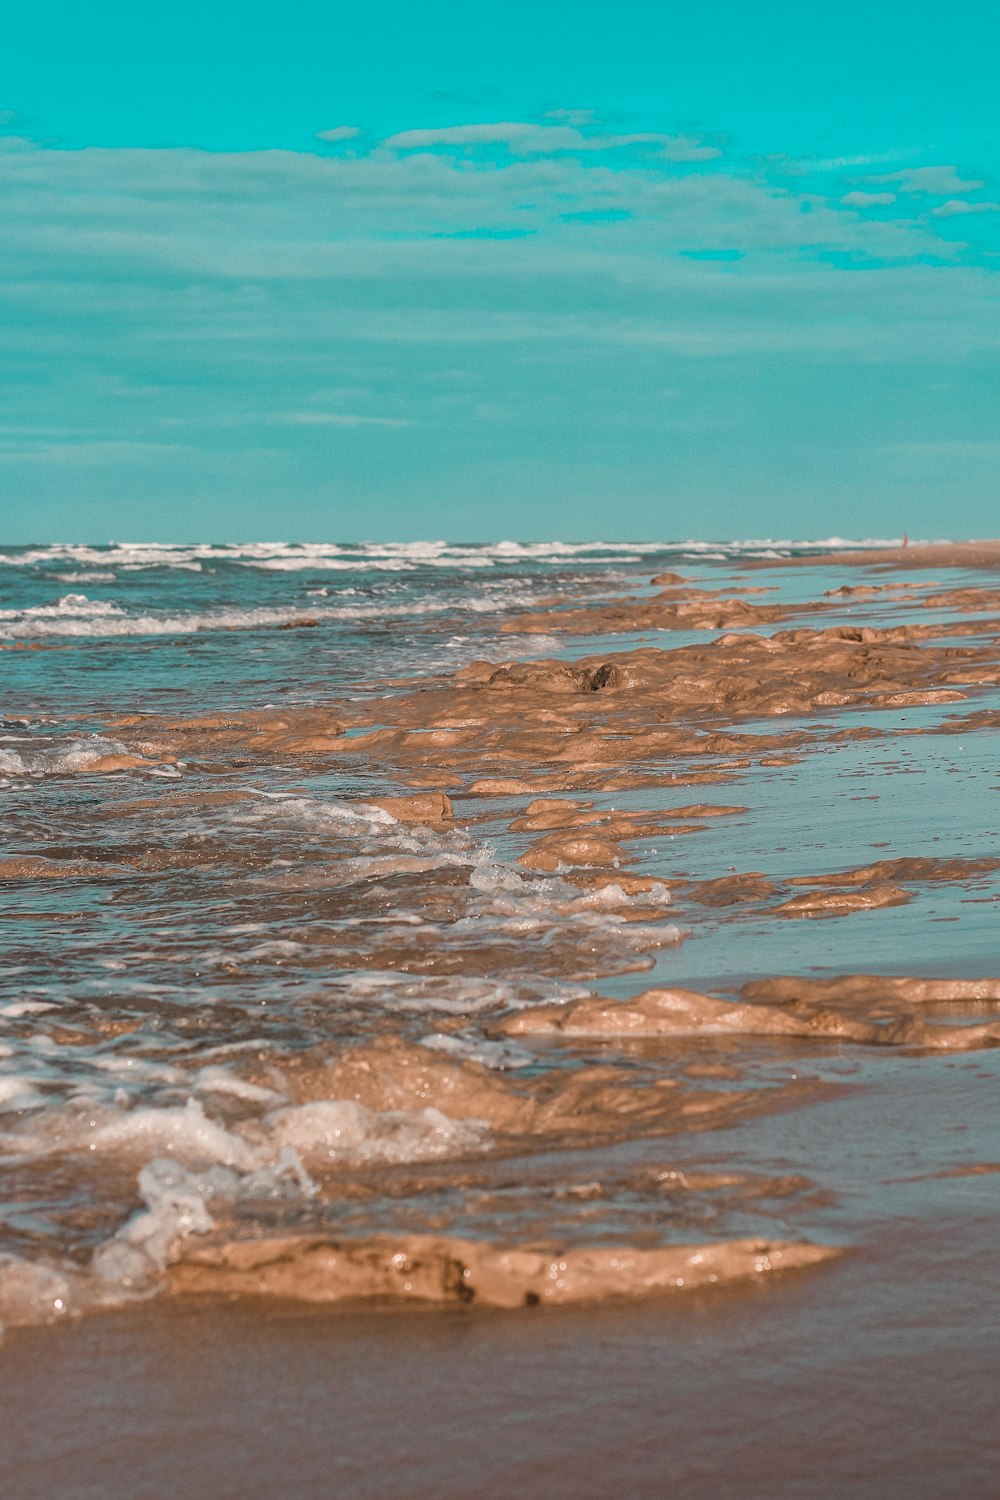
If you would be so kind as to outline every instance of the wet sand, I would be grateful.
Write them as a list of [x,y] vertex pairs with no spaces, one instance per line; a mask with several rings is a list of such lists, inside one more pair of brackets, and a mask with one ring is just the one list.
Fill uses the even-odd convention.
[[[174,1495],[180,1500],[342,1496],[360,1500],[493,1500],[506,1494],[600,1500],[610,1489],[651,1500],[668,1492],[690,1500],[767,1495],[780,1499],[936,1500],[993,1494],[1000,1447],[993,1418],[1000,1367],[993,1257],[1000,1212],[989,1178],[948,1175],[916,1189],[907,1180],[923,1149],[909,1134],[911,1082],[898,1076],[864,1080],[862,1088],[771,1125],[756,1154],[833,1172],[838,1198],[823,1211],[842,1237],[861,1241],[835,1267],[777,1283],[650,1304],[509,1312],[330,1313],[313,1306],[181,1299],[54,1328],[21,1330],[0,1347],[5,1419],[0,1445],[10,1500],[107,1500]],[[985,1090],[971,1065],[938,1064],[923,1077],[921,1109],[928,1132],[949,1156],[996,1151],[995,1067]],[[718,1153],[741,1149],[737,1138],[722,1138]],[[953,1135],[956,1105],[965,1121],[961,1139]]]
[[[188,714],[106,711],[94,745],[52,762],[69,788],[50,827],[29,807],[0,869],[11,925],[61,923],[110,978],[5,1010],[2,1183],[10,1209],[0,1269],[0,1388],[15,1419],[6,1446],[13,1494],[248,1493],[376,1495],[641,1494],[973,1494],[997,1456],[982,1411],[998,1348],[980,1316],[996,1229],[992,1167],[1000,1158],[992,1091],[1000,1057],[1000,970],[993,931],[1000,843],[989,795],[1000,702],[1000,598],[987,581],[879,583],[867,560],[825,558],[824,588],[763,601],[735,575],[719,590],[671,572],[618,599],[571,598],[507,616],[493,640],[546,638],[547,655],[477,656],[451,672],[369,681],[319,702]],[[92,939],[105,902],[126,912],[119,947]],[[165,1002],[164,975],[182,973],[198,1004]],[[928,567],[987,567],[962,545]]]
[[780,560],[779,566],[854,566],[916,569],[935,568],[967,568],[1000,571],[1000,540],[985,539],[980,541],[915,543],[905,546],[838,551]]

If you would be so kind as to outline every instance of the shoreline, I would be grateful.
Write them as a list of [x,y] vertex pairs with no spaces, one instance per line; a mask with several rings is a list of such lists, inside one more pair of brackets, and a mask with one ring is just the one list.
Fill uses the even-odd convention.
[[[59,1308],[106,1306],[112,1272],[128,1286],[319,1301],[514,1305],[656,1296],[701,1280],[755,1282],[775,1271],[833,1257],[834,1248],[802,1232],[697,1234],[726,1192],[731,1223],[747,1224],[752,1202],[782,1195],[774,1183],[702,1173],[684,1215],[645,1237],[627,1235],[633,1198],[658,1223],[657,1179],[618,1165],[616,1154],[757,1120],[795,1100],[807,1112],[809,1090],[755,1073],[758,1041],[808,1053],[843,1044],[865,1051],[973,1052],[1000,1041],[1000,981],[942,963],[934,975],[828,966],[824,976],[739,968],[740,930],[875,920],[954,888],[954,900],[986,903],[1000,859],[987,849],[915,852],[890,837],[858,846],[852,860],[801,856],[783,868],[740,868],[733,853],[762,819],[751,792],[758,776],[811,789],[821,755],[907,738],[991,730],[999,711],[976,703],[1000,684],[1000,655],[983,612],[999,606],[990,589],[850,586],[786,603],[705,588],[672,572],[655,578],[660,594],[588,603],[572,596],[500,623],[497,637],[607,636],[591,657],[485,660],[324,703],[176,718],[140,712],[105,720],[117,747],[71,769],[113,789],[120,777],[172,774],[154,795],[114,804],[130,831],[112,868],[95,848],[6,857],[0,874],[10,886],[135,880],[218,868],[226,900],[264,884],[280,962],[346,976],[357,1019],[331,1035],[323,1009],[248,1050],[223,1022],[205,1038],[222,1061],[221,1095],[143,1109],[139,1151],[177,1153],[145,1176],[144,1210],[89,1248],[99,1270],[5,1268],[0,1308],[12,1325]],[[326,777],[342,768],[360,787],[328,820],[322,803],[285,801],[281,777]],[[77,1146],[128,1165],[133,1114],[113,1111],[84,1125]],[[729,973],[678,982],[672,952],[714,927]],[[363,1002],[380,988],[446,998],[433,1031]],[[288,843],[279,820],[256,849],[259,782],[293,816]],[[222,839],[205,853],[182,830],[215,818],[245,862],[231,871]],[[546,1160],[567,1152],[600,1185],[574,1184],[568,1199]],[[278,1207],[262,1218],[239,1206],[244,1183],[265,1178]],[[504,1216],[502,1176],[515,1161],[530,1212]],[[204,1028],[169,1053],[197,1078]],[[302,941],[317,910],[347,921],[323,920],[315,954]],[[299,806],[322,834],[304,844],[294,822]],[[593,1197],[601,1206],[582,1240],[578,1207]],[[490,1205],[479,1221],[460,1208],[463,1193]],[[737,783],[723,803],[704,788]]]
[[971,541],[913,544],[903,547],[836,551],[773,559],[746,559],[741,566],[748,568],[841,566],[852,567],[883,567],[888,569],[963,568],[1000,571],[1000,538]]

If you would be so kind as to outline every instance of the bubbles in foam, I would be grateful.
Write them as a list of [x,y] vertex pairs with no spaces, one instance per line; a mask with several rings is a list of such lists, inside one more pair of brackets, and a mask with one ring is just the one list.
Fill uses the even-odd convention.
[[629,895],[618,883],[610,883],[574,898],[569,904],[569,908],[574,911],[597,910],[619,911],[632,906],[643,907],[666,906],[671,903],[670,891],[665,884],[656,881],[649,890]]
[[214,1163],[249,1171],[261,1164],[259,1153],[242,1137],[207,1116],[199,1099],[189,1098],[184,1105],[170,1107],[144,1106],[123,1110],[111,1107],[93,1111],[83,1118],[74,1120],[63,1112],[37,1122],[35,1128],[49,1136],[49,1150],[86,1151],[97,1155],[128,1156],[168,1153],[181,1160]]
[[193,1234],[207,1234],[216,1224],[208,1208],[209,1202],[220,1199],[230,1205],[236,1202],[237,1180],[232,1173],[218,1168],[195,1173],[187,1170],[173,1161],[154,1159],[139,1172],[138,1186],[146,1207],[125,1224],[114,1238],[98,1248],[92,1260],[92,1271],[101,1280],[132,1290],[142,1289],[166,1266],[169,1254],[177,1243]]
[[134,760],[134,751],[115,739],[97,736],[84,738],[53,739],[40,743],[21,736],[14,742],[9,736],[5,743],[0,743],[0,775],[39,777],[84,772],[107,757],[122,756]]
[[586,987],[553,979],[538,980],[522,979],[517,983],[450,975],[416,975],[393,971],[368,970],[334,978],[328,981],[330,988],[351,1001],[373,1002],[384,1008],[455,1015],[471,1015],[492,1010],[511,1009],[543,1000],[560,1002],[585,998],[589,993]]
[[486,1010],[510,1007],[516,1003],[517,993],[512,985],[497,981],[472,979],[459,976],[417,976],[399,972],[374,970],[339,977],[330,983],[350,1000],[373,1001],[384,1007],[403,1010],[428,1011],[464,1015]]
[[189,1096],[183,1105],[140,1105],[130,1108],[104,1103],[81,1110],[78,1103],[49,1110],[1,1137],[4,1151],[33,1156],[58,1153],[87,1154],[95,1160],[141,1158],[152,1155],[197,1168],[223,1167],[260,1180],[260,1173],[300,1169],[297,1153],[347,1163],[379,1161],[407,1162],[460,1153],[482,1145],[483,1122],[455,1121],[436,1109],[376,1112],[351,1100],[322,1100],[302,1105],[284,1104],[282,1095],[233,1078],[221,1078],[221,1070],[206,1069],[195,1081],[207,1095],[227,1093],[245,1103],[278,1106],[231,1129],[208,1115],[199,1097]]
[[409,1162],[457,1155],[480,1148],[487,1127],[484,1121],[455,1121],[433,1106],[417,1111],[374,1111],[352,1100],[330,1100],[292,1106],[275,1112],[264,1120],[272,1139],[301,1153],[306,1161],[321,1158],[337,1161],[373,1162]]
[[11,1254],[0,1253],[0,1336],[4,1327],[56,1321],[70,1312],[74,1299],[72,1282],[68,1276],[44,1263],[33,1263]]

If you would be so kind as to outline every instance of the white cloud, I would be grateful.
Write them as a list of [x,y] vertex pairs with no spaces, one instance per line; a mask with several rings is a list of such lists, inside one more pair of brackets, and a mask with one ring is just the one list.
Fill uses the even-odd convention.
[[336,127],[316,133],[316,139],[330,143],[334,143],[354,139],[362,134],[360,127],[345,125],[341,125]]
[[871,177],[869,181],[876,183],[898,183],[900,192],[938,196],[972,192],[984,186],[983,180],[963,180],[953,165],[935,165],[904,169],[894,173]]
[[873,165],[897,161],[902,157],[914,154],[910,151],[897,149],[889,152],[857,154],[810,160],[796,161],[793,165],[800,169],[822,172],[844,169],[850,167]]
[[414,129],[397,133],[385,139],[383,144],[389,148],[403,150],[425,149],[437,146],[457,146],[487,144],[502,144],[555,127],[542,127],[513,122],[496,122],[429,129]]
[[878,193],[871,193],[860,191],[854,191],[843,196],[840,201],[845,207],[861,208],[892,205],[896,200],[896,195],[890,192]]
[[[993,435],[968,393],[988,389],[1000,358],[993,264],[948,218],[963,194],[904,198],[926,175],[874,184],[857,173],[792,181],[782,161],[721,160],[713,170],[675,170],[668,158],[713,151],[698,139],[649,131],[616,134],[607,122],[559,117],[403,133],[395,150],[367,135],[353,148],[231,152],[87,148],[71,151],[0,143],[4,262],[0,375],[7,423],[54,430],[0,449],[5,486],[26,507],[70,494],[124,506],[188,496],[196,520],[209,492],[242,517],[245,496],[272,497],[275,514],[293,515],[291,495],[320,496],[365,520],[408,496],[529,494],[631,482],[641,458],[659,495],[664,473],[697,503],[699,475],[725,450],[708,436],[714,422],[744,423],[732,495],[758,470],[769,484],[776,452],[804,454],[800,476],[812,487],[823,457],[909,436]],[[890,369],[884,423],[853,371]],[[693,432],[690,460],[675,457],[679,431]],[[979,476],[989,467],[971,454],[955,460]],[[841,415],[856,401],[864,419],[841,428]],[[696,251],[741,253],[730,260],[687,258]],[[497,151],[451,150],[465,144],[517,144]],[[670,411],[663,390],[685,389]],[[957,420],[935,425],[940,407]]]
[[[608,277],[620,284],[708,284],[735,288],[733,269],[677,259],[682,250],[739,251],[748,256],[785,257],[789,266],[833,252],[861,263],[913,261],[929,253],[958,259],[964,252],[925,224],[847,212],[836,201],[777,187],[766,171],[672,173],[660,155],[560,153],[478,162],[475,170],[449,152],[388,151],[377,147],[354,154],[271,151],[233,153],[96,148],[67,152],[31,147],[6,154],[2,187],[7,295],[21,305],[43,298],[50,268],[75,265],[80,297],[100,297],[124,316],[144,279],[169,274],[192,279],[183,298],[193,308],[218,283],[265,286],[312,280],[331,286],[354,278],[413,288],[458,275],[484,288],[492,277],[517,280],[575,263],[583,276]],[[610,214],[618,221],[596,232],[588,219]],[[738,284],[748,284],[752,267],[744,265]],[[231,303],[235,330],[242,302]],[[774,259],[765,268],[781,275]],[[766,270],[758,258],[752,273]]]
[[989,201],[972,203],[958,199],[951,199],[931,210],[934,216],[940,218],[947,218],[955,216],[1000,211],[1000,203]]
[[674,137],[662,137],[663,145],[663,154],[670,160],[679,162],[708,160],[720,157],[722,153],[721,149],[704,143],[697,138],[682,135]]
[[[247,452],[259,453],[266,438],[280,445],[275,474],[314,449],[328,459],[359,444],[393,453],[434,431],[458,442],[428,381],[440,369],[461,371],[464,407],[506,405],[512,391],[532,393],[520,411],[558,384],[557,371],[634,367],[658,387],[677,374],[665,360],[956,361],[997,349],[1000,337],[989,317],[990,273],[970,263],[974,252],[942,235],[945,217],[856,213],[814,192],[800,193],[772,165],[679,174],[665,162],[660,134],[643,133],[640,142],[656,155],[577,151],[470,161],[447,151],[233,152],[88,148],[69,152],[33,146],[2,154],[5,242],[0,381],[17,422],[71,425],[80,419],[129,443],[162,437],[168,422],[225,434],[260,426]],[[127,402],[84,382],[96,372],[142,388]],[[698,249],[743,251],[739,262],[688,259]],[[620,221],[595,230],[586,217],[610,210]],[[147,465],[139,450],[120,449],[123,462]],[[515,240],[487,236],[513,228],[532,231]],[[111,462],[89,448],[81,464]]]
[[[782,153],[772,153],[760,158],[773,173],[794,179],[813,178],[834,173],[843,173],[852,168],[873,167],[884,164],[893,164],[898,170],[902,170],[901,163],[918,156],[919,152],[909,147],[898,147],[890,151],[852,154],[827,157],[809,156],[794,156]],[[862,178],[851,172],[850,181],[884,181],[884,178]]]
[[580,109],[560,108],[546,111],[546,118],[557,120],[571,126],[580,126],[594,123],[597,117],[595,111],[591,109]]
[[544,125],[527,122],[500,121],[404,131],[388,137],[383,143],[388,148],[399,150],[426,150],[438,147],[489,145],[504,145],[513,154],[523,156],[602,151],[644,146],[656,147],[658,153],[673,161],[700,161],[721,156],[719,149],[690,136],[672,136],[658,132],[639,132],[624,134],[585,134],[573,124]]

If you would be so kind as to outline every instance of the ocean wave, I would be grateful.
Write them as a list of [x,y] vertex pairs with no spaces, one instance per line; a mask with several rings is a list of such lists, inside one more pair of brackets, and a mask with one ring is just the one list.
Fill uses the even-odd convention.
[[49,546],[9,549],[0,553],[0,565],[21,566],[74,563],[89,567],[148,568],[200,567],[206,562],[230,562],[276,570],[294,570],[299,568],[340,569],[393,565],[398,568],[425,566],[491,566],[495,560],[561,560],[598,554],[641,554],[662,550],[662,543],[524,543],[505,541],[493,544],[458,544],[441,541],[417,541],[355,544],[274,542],[270,543],[185,544],[115,543],[104,546],[62,543]]
[[301,543],[279,542],[207,544],[158,543],[60,544],[6,549],[0,553],[0,566],[26,568],[43,564],[132,571],[147,569],[202,570],[205,564],[227,563],[277,572],[373,570],[406,572],[422,568],[485,568],[522,562],[544,563],[637,561],[660,554],[751,556],[756,553],[819,552],[836,549],[893,547],[900,545],[901,538],[848,539],[836,536],[817,540],[768,538],[708,542],[701,540],[598,541],[574,543],[558,541],[524,542],[509,540],[478,544],[437,541],[342,543]]
[[312,602],[320,596],[335,601],[340,594],[310,595],[308,603],[242,608],[224,607],[155,613],[148,609],[131,612],[114,600],[91,600],[84,594],[67,594],[54,603],[0,611],[0,638],[31,640],[55,637],[96,638],[185,635],[214,631],[232,631],[275,628],[307,620],[316,624],[360,622],[461,613],[477,615],[498,614],[515,605],[525,608],[538,600],[537,590],[505,591],[473,595],[457,601],[446,597],[416,596],[396,603],[374,598],[350,604]]
[[92,600],[82,594],[70,593],[51,604],[33,606],[23,610],[0,610],[0,621],[18,621],[24,619],[50,620],[89,619],[123,615],[122,607],[113,601],[103,600]]
[[[33,607],[20,611],[0,611],[0,636],[27,640],[55,637],[99,638],[182,635],[214,630],[237,630],[279,626],[303,618],[306,613],[301,607],[232,609],[157,614],[147,613],[129,614],[119,605],[106,601],[86,601],[78,607],[69,607],[61,600],[58,605]],[[343,613],[327,610],[323,614],[331,618],[345,618]],[[309,610],[309,618],[316,617],[317,611]]]

